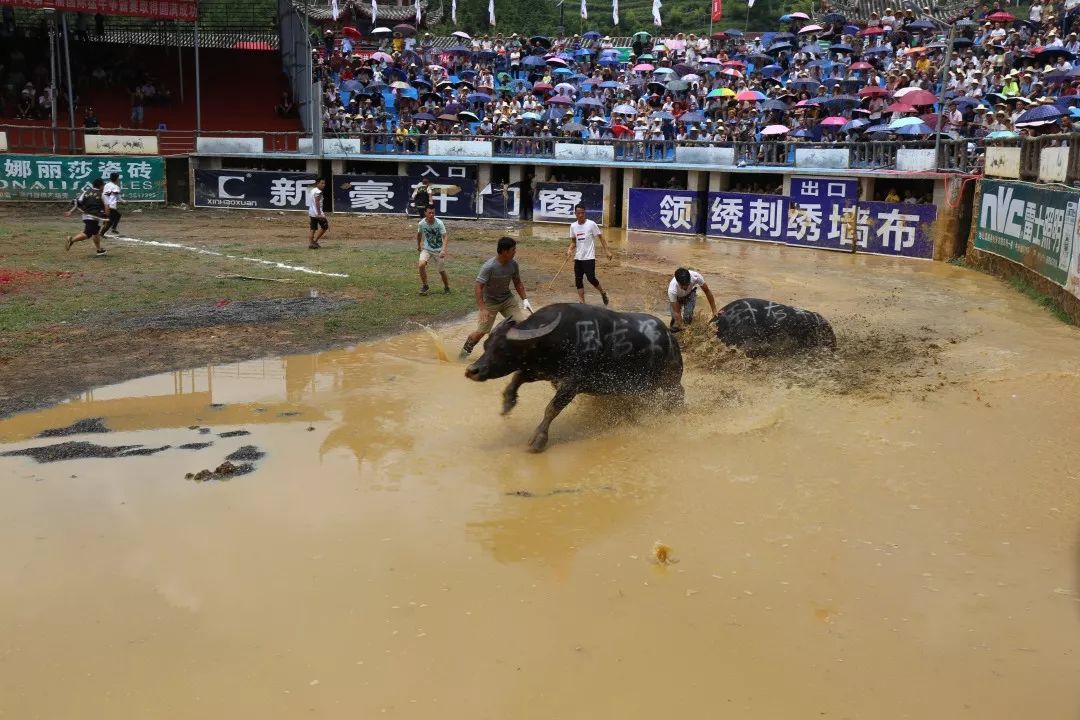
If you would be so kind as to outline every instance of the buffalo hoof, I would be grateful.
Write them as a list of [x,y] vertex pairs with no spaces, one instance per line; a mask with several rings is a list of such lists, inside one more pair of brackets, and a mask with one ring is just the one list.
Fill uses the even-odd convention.
[[537,433],[529,444],[528,451],[534,453],[539,453],[544,451],[548,441],[548,437],[546,433]]

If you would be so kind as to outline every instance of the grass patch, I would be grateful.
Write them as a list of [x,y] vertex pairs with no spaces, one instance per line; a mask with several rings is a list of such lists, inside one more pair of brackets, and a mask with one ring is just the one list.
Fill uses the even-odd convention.
[[1066,324],[1071,325],[1075,324],[1059,301],[1047,294],[1042,292],[1024,278],[1018,275],[1014,275],[1008,279],[1008,283],[1016,290],[1047,310],[1056,318]]

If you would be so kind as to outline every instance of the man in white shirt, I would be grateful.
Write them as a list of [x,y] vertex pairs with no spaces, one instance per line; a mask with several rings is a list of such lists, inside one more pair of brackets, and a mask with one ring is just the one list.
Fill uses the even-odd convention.
[[593,220],[586,218],[586,209],[584,204],[578,204],[575,209],[576,221],[570,225],[571,242],[567,251],[567,257],[574,257],[575,284],[580,302],[585,303],[583,278],[587,278],[592,285],[599,291],[604,305],[609,305],[609,298],[595,274],[595,240],[599,238],[608,261],[612,260],[612,255],[598,226]]
[[107,220],[100,234],[102,237],[111,230],[115,235],[119,235],[118,226],[121,216],[118,210],[121,195],[120,178],[119,173],[114,172],[109,175],[109,180],[104,186],[102,193],[102,198],[107,214]]
[[671,310],[671,321],[670,326],[673,332],[681,331],[684,327],[692,322],[696,305],[697,289],[702,289],[709,303],[712,313],[711,317],[715,317],[717,313],[715,300],[703,276],[699,272],[680,267],[676,270],[667,290],[668,299]]
[[326,184],[324,178],[318,178],[308,194],[308,210],[310,231],[309,236],[309,249],[317,249],[321,247],[318,241],[328,230],[328,222],[323,209],[323,192]]

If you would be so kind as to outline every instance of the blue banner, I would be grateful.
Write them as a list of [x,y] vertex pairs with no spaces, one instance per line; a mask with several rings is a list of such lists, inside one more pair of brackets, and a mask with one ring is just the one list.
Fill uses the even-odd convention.
[[[476,181],[469,179],[448,179],[431,181],[431,203],[434,207],[438,217],[475,219],[476,215]],[[414,189],[422,183],[417,179],[406,179],[407,192],[410,197]]]
[[193,174],[194,180],[194,207],[222,209],[249,209],[307,211],[307,193],[315,184],[317,176],[309,173],[244,170],[221,170],[195,169]]
[[339,213],[353,212],[395,214],[404,214],[408,208],[411,191],[407,178],[394,176],[352,175],[333,175],[332,180],[333,210]]
[[694,191],[657,189],[631,188],[629,192],[628,217],[628,229],[655,231],[679,234],[704,234],[706,193]]
[[796,176],[791,178],[790,185],[790,198],[799,203],[825,203],[844,200],[851,201],[858,200],[859,194],[859,178],[819,177],[806,177]]
[[491,219],[521,219],[522,204],[520,183],[493,183],[488,185],[477,195],[477,213],[479,217]]
[[710,236],[763,241],[782,242],[789,245],[851,252],[854,241],[857,251],[876,254],[931,259],[933,254],[932,224],[937,220],[937,206],[821,198],[811,202],[805,195],[800,203],[788,196],[756,195],[716,192],[709,193],[706,220],[706,234]]
[[784,242],[788,224],[788,211],[789,197],[773,195],[761,195],[723,192],[713,192],[708,194],[708,204],[705,224],[707,235],[759,241]]
[[533,214],[533,221],[573,223],[575,216],[574,207],[579,203],[584,203],[586,207],[586,218],[594,220],[598,225],[603,223],[604,186],[600,184],[582,183],[534,183]]

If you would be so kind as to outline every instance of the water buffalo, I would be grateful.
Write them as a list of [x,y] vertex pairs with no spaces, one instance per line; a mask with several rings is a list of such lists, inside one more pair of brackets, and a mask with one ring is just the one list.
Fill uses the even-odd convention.
[[714,318],[717,328],[717,336],[724,344],[742,348],[749,355],[756,355],[817,347],[836,348],[836,338],[830,324],[818,313],[770,301],[753,298],[743,298],[725,305]]
[[485,342],[483,355],[465,370],[466,377],[479,382],[515,374],[503,393],[502,415],[509,413],[517,402],[519,386],[527,382],[550,381],[557,389],[529,445],[530,452],[541,452],[547,444],[549,425],[578,393],[601,395],[635,395],[656,392],[668,406],[680,405],[683,399],[681,353],[675,338],[661,320],[647,314],[615,312],[606,308],[577,303],[547,305],[519,324],[507,319],[496,328]]

